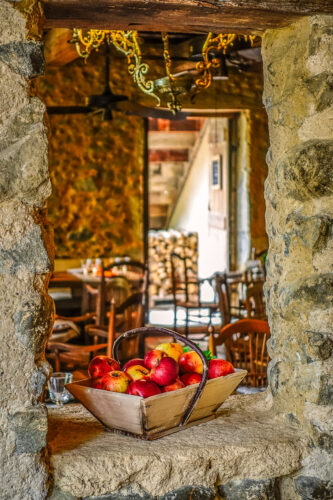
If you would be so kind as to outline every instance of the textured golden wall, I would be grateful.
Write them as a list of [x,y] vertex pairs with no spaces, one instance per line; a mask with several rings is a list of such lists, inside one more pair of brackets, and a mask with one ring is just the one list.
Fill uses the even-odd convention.
[[[78,258],[121,255],[129,255],[141,257],[142,247],[142,206],[143,132],[143,120],[137,117],[130,117],[117,113],[113,122],[103,122],[101,116],[79,115],[49,116],[50,140],[49,158],[53,192],[48,204],[49,217],[54,226],[56,256]],[[45,76],[39,80],[39,94],[47,105],[85,104],[85,95],[101,93],[104,86],[104,57],[100,54],[92,54],[86,63],[81,59],[60,68],[47,68]],[[110,79],[113,90],[117,93],[132,95],[135,89],[132,79],[128,74],[125,58],[112,60]]]

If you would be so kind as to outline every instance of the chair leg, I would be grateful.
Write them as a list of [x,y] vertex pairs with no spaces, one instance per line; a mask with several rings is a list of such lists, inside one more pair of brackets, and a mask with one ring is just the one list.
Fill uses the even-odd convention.
[[174,309],[174,330],[177,331],[177,307],[175,304]]
[[208,329],[209,335],[208,348],[212,355],[216,356],[216,349],[214,339],[214,329],[211,324]]
[[188,329],[189,314],[189,310],[190,309],[186,308],[186,316],[185,331],[185,336],[188,337],[189,330]]

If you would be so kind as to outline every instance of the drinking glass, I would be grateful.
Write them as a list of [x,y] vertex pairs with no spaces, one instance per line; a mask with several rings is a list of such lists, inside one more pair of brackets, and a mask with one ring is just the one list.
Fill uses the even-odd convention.
[[72,373],[66,372],[56,372],[51,375],[48,381],[48,387],[50,395],[50,399],[58,405],[61,406],[65,403],[70,401],[72,398],[70,393],[66,390],[65,385],[71,382],[73,377]]

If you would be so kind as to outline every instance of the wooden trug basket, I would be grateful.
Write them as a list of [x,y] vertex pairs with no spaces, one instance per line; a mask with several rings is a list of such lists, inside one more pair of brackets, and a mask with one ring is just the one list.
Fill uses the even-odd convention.
[[207,361],[203,353],[194,343],[175,332],[162,328],[146,327],[148,328],[140,328],[126,332],[116,339],[113,348],[113,359],[118,359],[117,355],[120,342],[126,338],[138,335],[167,335],[188,345],[199,354],[203,362],[204,369],[201,382],[175,391],[159,394],[145,399],[140,397],[92,388],[92,379],[87,379],[67,384],[66,387],[108,430],[121,432],[142,439],[153,440],[203,422],[216,418],[221,405],[236,388],[247,374],[247,370],[238,370],[229,375],[208,380],[208,366]]

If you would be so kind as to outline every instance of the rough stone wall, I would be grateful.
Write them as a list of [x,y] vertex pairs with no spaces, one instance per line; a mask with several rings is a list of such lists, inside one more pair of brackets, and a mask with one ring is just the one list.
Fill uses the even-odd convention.
[[45,201],[51,192],[51,188],[48,170],[46,130],[44,124],[44,104],[30,93],[29,80],[43,71],[43,61],[42,46],[34,36],[39,30],[40,11],[37,2],[10,3],[4,0],[0,0],[0,342],[1,346],[0,369],[0,499],[38,500],[46,497],[47,478],[44,447],[46,443],[47,421],[46,409],[38,401],[49,369],[44,357],[44,345],[49,332],[53,309],[51,300],[47,294],[47,283],[52,264],[52,246],[45,211]]
[[333,283],[332,234],[333,207],[332,202],[333,180],[332,158],[333,140],[331,124],[332,116],[333,17],[316,16],[303,19],[285,29],[268,31],[263,40],[264,78],[264,100],[268,115],[270,139],[270,147],[267,157],[269,172],[265,187],[265,194],[267,206],[266,221],[270,244],[267,266],[268,273],[266,291],[272,336],[269,349],[272,359],[269,378],[276,411],[310,438],[311,447],[303,469],[293,481],[295,490],[301,499],[333,499],[333,465],[329,460],[329,453],[332,449],[332,412]]
[[[48,203],[49,217],[54,227],[56,257],[82,258],[118,255],[130,255],[135,258],[142,259],[142,234],[143,186],[142,182],[144,129],[142,118],[115,113],[113,121],[104,121],[102,115],[49,115],[50,169],[53,191]],[[38,91],[46,105],[84,105],[87,96],[103,92],[105,84],[105,58],[102,53],[93,52],[86,63],[83,59],[78,59],[70,64],[56,68],[46,68],[45,75],[39,80]],[[110,80],[113,91],[117,94],[132,96],[136,89],[131,76],[128,73],[126,59],[113,51],[111,63]]]

